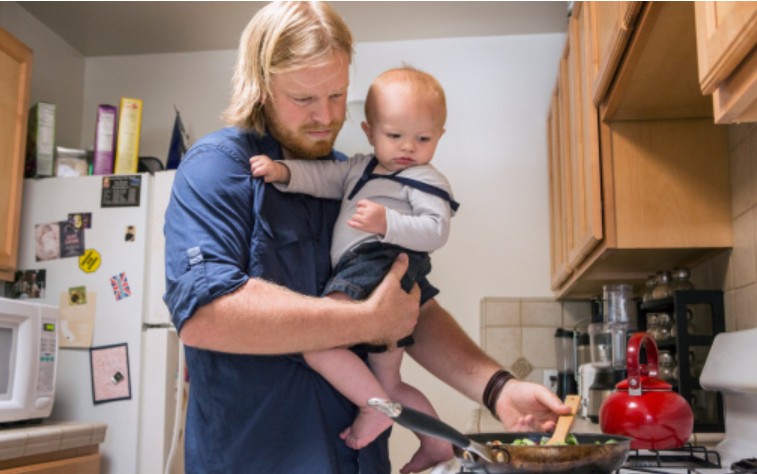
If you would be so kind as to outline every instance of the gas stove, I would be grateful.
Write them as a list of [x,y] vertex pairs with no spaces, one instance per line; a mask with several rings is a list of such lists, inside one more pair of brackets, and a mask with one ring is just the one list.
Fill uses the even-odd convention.
[[650,453],[630,453],[627,461],[622,468],[618,470],[615,474],[640,473],[654,473],[665,474],[669,473],[704,474],[720,474],[757,473],[757,458],[744,459],[733,463],[729,466],[722,465],[719,453],[706,448],[686,447],[673,453],[654,452]]
[[706,472],[711,473],[732,472],[723,466],[719,453],[706,447],[687,444],[683,448],[657,451],[645,450],[631,450],[622,468],[615,472],[619,474],[635,472],[658,473],[689,473]]
[[[660,451],[632,450],[627,460],[621,468],[614,472],[614,474],[631,474],[642,473],[665,474],[726,474],[757,473],[757,458],[744,459],[727,466],[723,465],[719,453],[706,447],[688,445],[682,448],[674,450]],[[464,474],[470,472],[453,460],[443,465],[437,466],[430,474]]]

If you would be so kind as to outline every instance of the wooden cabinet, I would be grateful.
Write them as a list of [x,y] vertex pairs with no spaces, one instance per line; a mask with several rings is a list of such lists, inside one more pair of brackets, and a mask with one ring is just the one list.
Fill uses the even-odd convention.
[[571,129],[568,137],[570,146],[568,156],[569,176],[568,185],[570,194],[569,203],[569,217],[571,221],[568,250],[568,263],[572,268],[585,259],[603,238],[598,126],[598,113],[592,99],[592,88],[595,76],[590,65],[594,62],[589,35],[590,31],[587,26],[591,23],[591,9],[581,7],[585,4],[577,4],[573,12],[569,26],[569,33],[567,65],[568,107],[568,118]]
[[715,123],[756,122],[757,116],[757,2],[702,1],[695,2],[697,43],[699,67],[699,79],[702,92],[706,94],[712,94]]
[[563,117],[563,87],[561,87],[565,61],[561,61],[561,71],[560,78],[552,96],[550,109],[548,117],[549,173],[550,207],[550,225],[552,230],[551,249],[551,282],[552,288],[560,288],[570,275],[571,271],[567,261],[567,202],[565,189],[567,177],[563,162],[565,155],[563,137],[567,135],[563,128],[567,123],[567,119]]
[[[553,289],[559,298],[586,298],[601,293],[602,284],[625,282],[642,287],[647,276],[661,270],[690,265],[732,244],[729,177],[727,151],[727,130],[712,123],[712,103],[699,92],[693,3],[689,2],[645,2],[641,7],[627,45],[597,111],[592,88],[600,79],[601,50],[593,4],[577,4],[570,22],[568,41],[550,117],[550,139],[559,142],[550,146],[550,165],[551,175],[552,195]],[[568,121],[558,128],[551,125],[555,116]],[[554,150],[565,152],[559,162]],[[567,100],[558,100],[561,94],[569,96]],[[563,221],[557,222],[560,209]]]
[[99,474],[101,469],[101,457],[99,453],[92,453],[74,457],[49,461],[34,462],[26,465],[4,469],[0,469],[0,473],[5,474]]
[[12,281],[16,267],[23,175],[29,95],[31,79],[31,71],[32,51],[0,27],[0,189],[4,190],[0,194],[0,280]]
[[594,79],[592,91],[592,97],[595,104],[599,105],[603,100],[609,88],[615,72],[630,38],[637,17],[642,5],[640,1],[593,1],[584,3],[584,8],[588,9],[586,28],[591,41],[592,61],[590,65]]
[[548,122],[550,141],[551,220],[553,227],[552,253],[553,289],[561,286],[580,262],[584,260],[602,239],[601,193],[597,110],[592,101],[592,87],[594,76],[589,65],[593,58],[589,46],[587,25],[591,11],[579,3],[574,6],[569,24],[568,39],[560,64],[558,83],[554,92]]

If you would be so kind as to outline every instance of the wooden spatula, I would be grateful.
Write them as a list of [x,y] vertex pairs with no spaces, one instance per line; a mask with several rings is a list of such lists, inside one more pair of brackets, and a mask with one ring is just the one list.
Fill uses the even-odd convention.
[[579,395],[567,395],[564,403],[571,407],[571,413],[568,415],[563,415],[559,417],[553,434],[546,444],[547,445],[551,445],[564,444],[566,437],[569,432],[580,404],[581,398]]

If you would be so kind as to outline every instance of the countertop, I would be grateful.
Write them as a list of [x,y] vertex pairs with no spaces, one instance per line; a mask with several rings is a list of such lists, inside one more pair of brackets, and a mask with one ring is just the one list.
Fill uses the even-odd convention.
[[0,461],[78,448],[89,446],[97,446],[104,441],[107,427],[105,423],[91,422],[74,422],[46,421],[40,424],[18,425],[0,428]]

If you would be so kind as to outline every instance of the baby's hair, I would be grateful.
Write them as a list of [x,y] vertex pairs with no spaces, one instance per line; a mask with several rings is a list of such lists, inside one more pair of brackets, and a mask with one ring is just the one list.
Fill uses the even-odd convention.
[[443,88],[437,79],[432,75],[408,65],[403,65],[402,67],[394,68],[386,71],[379,75],[372,83],[368,91],[365,106],[365,116],[368,121],[372,122],[373,113],[375,109],[377,100],[383,86],[392,83],[405,83],[409,85],[415,93],[422,94],[427,98],[431,100],[436,101],[439,113],[440,126],[443,127],[446,122],[447,109],[446,106],[446,97]]

